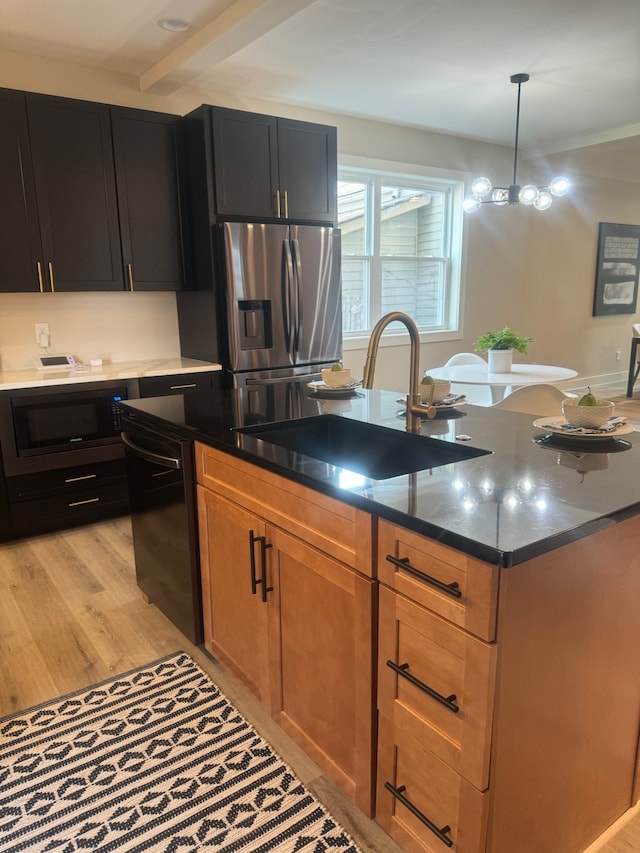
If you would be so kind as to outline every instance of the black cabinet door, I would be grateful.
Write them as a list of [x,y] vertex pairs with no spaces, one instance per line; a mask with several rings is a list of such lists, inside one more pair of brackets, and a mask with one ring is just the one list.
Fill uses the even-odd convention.
[[0,233],[1,237],[0,266],[0,292],[27,292],[39,290],[42,273],[42,252],[34,183],[33,178],[24,92],[1,89],[0,94],[0,185],[2,189],[2,203],[0,207]]
[[273,117],[241,111],[212,108],[216,211],[219,216],[239,216],[261,218],[273,218],[277,215],[276,204],[276,192],[278,187],[277,120]]
[[133,109],[111,107],[111,113],[117,190],[125,281],[125,287],[134,290],[182,290],[185,285],[181,201],[184,197],[180,118],[176,116]]
[[337,128],[311,123],[278,119],[278,138],[279,190],[286,203],[286,217],[292,220],[335,223],[337,209]]
[[45,269],[48,289],[56,291],[91,291],[122,290],[124,286],[117,206],[109,107],[105,105],[50,96],[27,94],[26,101]]
[[236,216],[245,218],[290,220],[334,224],[337,210],[337,133],[334,127],[221,108],[212,108],[212,133],[214,161],[216,215],[221,216]]

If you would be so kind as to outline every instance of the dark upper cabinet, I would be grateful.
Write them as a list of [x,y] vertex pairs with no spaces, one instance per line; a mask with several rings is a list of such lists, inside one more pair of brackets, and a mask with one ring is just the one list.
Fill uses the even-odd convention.
[[337,133],[334,127],[215,107],[204,106],[194,112],[191,126],[197,133],[198,123],[213,157],[214,206],[216,215],[262,219],[284,219],[302,222],[335,223],[337,208]]
[[184,197],[180,117],[65,98],[0,89],[0,177],[3,189],[0,211],[0,292],[22,292],[156,290],[179,290],[185,286],[182,202]]
[[184,196],[180,133],[182,129],[180,117],[147,111],[115,107],[111,107],[111,113],[118,205],[122,244],[122,251],[126,288],[139,291],[160,290],[175,291],[185,287],[185,274],[182,233],[183,225],[181,202]]
[[43,289],[54,291],[122,290],[124,286],[116,194],[109,106],[95,103],[35,94],[26,94],[26,103],[42,245],[42,271]]
[[42,274],[42,251],[29,139],[24,93],[2,89],[0,93],[0,184],[2,188],[2,203],[0,207],[0,230],[2,251],[0,251],[0,292],[31,292],[39,290],[39,278],[38,273]]
[[279,189],[285,196],[286,217],[293,220],[320,221],[335,224],[337,215],[337,132],[335,127],[278,118],[278,143]]

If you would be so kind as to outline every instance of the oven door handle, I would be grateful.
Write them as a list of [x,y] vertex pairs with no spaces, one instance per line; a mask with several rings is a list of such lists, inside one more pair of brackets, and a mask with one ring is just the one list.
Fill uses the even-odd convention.
[[180,458],[170,457],[155,453],[134,443],[123,431],[121,437],[124,444],[134,453],[147,461],[167,468],[178,469],[182,468],[182,461]]

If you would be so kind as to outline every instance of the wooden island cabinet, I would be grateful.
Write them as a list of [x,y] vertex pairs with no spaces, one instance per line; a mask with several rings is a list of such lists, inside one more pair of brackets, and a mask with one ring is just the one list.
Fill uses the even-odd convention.
[[640,597],[637,544],[640,539],[640,521],[632,518],[511,568],[502,570],[384,521],[379,522],[378,575],[381,584],[378,671],[377,819],[407,851],[437,853],[450,849],[466,853],[580,853],[635,802],[634,781],[640,705],[638,601]]
[[581,853],[638,800],[637,755],[640,715],[640,680],[638,676],[640,573],[638,569],[639,517],[600,525],[598,531],[509,568],[500,568],[223,452],[197,444],[197,464],[206,648],[234,670],[262,701],[272,715],[328,774],[409,853]]
[[203,594],[205,648],[241,678],[283,728],[367,815],[373,814],[374,707],[373,688],[374,631],[374,582],[372,578],[372,516],[205,445],[196,444],[196,457]]

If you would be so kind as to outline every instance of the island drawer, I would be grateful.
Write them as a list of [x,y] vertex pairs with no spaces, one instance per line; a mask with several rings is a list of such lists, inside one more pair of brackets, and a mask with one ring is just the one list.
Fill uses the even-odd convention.
[[378,707],[381,712],[479,789],[484,791],[488,786],[490,742],[497,653],[496,646],[478,639],[403,596],[381,585],[379,594],[378,681]]
[[450,849],[459,853],[485,853],[488,816],[488,792],[482,793],[404,731],[380,713],[378,725],[378,758],[376,819],[391,836],[395,838],[408,853],[444,853]]
[[195,442],[197,480],[199,484],[238,504],[369,577],[373,576],[374,569],[372,553],[373,519],[370,514],[267,470],[209,446]]
[[380,581],[482,639],[490,641],[495,638],[499,568],[387,521],[380,520],[378,530],[378,577]]

